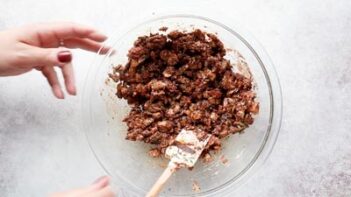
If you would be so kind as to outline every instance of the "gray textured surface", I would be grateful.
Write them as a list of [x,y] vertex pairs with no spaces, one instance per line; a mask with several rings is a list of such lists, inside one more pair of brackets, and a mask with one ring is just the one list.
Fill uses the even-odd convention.
[[[281,132],[272,155],[259,172],[237,191],[237,196],[351,196],[351,190],[351,15],[351,1],[347,0],[334,1],[330,0],[285,1],[273,0],[257,1],[242,1],[215,3],[211,7],[219,6],[247,27],[263,45],[273,60],[282,85],[284,104],[284,114]],[[54,99],[43,77],[35,72],[15,78],[0,78],[0,188],[1,196],[43,196],[50,192],[87,184],[104,173],[90,151],[84,135],[80,129],[80,97],[59,101]],[[40,21],[71,20],[92,25],[110,34],[118,23],[135,10],[152,13],[158,7],[151,4],[136,8],[132,1],[68,1],[20,0],[14,1],[2,0],[0,8],[0,29],[7,28],[17,25]],[[77,80],[80,91],[86,74],[86,66],[91,62],[93,55],[76,50],[74,63],[77,74]],[[204,4],[211,4],[215,1],[207,0]]]

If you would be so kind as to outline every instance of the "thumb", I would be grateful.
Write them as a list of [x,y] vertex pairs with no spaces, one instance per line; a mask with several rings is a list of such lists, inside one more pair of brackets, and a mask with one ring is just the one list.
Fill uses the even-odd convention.
[[72,55],[71,51],[65,48],[47,48],[31,47],[29,51],[28,52],[27,60],[22,60],[27,62],[25,63],[35,66],[41,65],[42,66],[62,66],[72,61]]

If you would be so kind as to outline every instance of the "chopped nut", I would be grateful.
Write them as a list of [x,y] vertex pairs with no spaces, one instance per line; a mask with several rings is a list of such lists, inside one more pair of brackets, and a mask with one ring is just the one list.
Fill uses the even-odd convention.
[[152,157],[159,157],[161,154],[160,150],[156,149],[152,149],[149,151],[149,155]]
[[259,111],[259,103],[255,102],[251,105],[250,106],[248,109],[248,111],[254,114],[257,114]]
[[171,121],[161,121],[157,123],[158,128],[161,132],[170,133],[172,132],[173,124]]
[[191,119],[194,120],[198,120],[202,118],[202,112],[199,110],[195,111],[190,114]]
[[168,30],[168,27],[164,26],[160,28],[159,27],[159,31],[164,31],[164,32]]
[[216,121],[218,119],[219,115],[217,113],[213,112],[212,112],[210,116],[210,117],[212,121]]
[[167,50],[164,50],[160,52],[160,58],[166,62],[168,64],[166,65],[173,66],[177,64],[179,60],[177,54],[171,52]]
[[152,90],[162,90],[166,87],[166,83],[162,81],[154,80],[150,81],[149,83]]
[[163,72],[163,76],[167,78],[171,77],[175,72],[175,71],[174,67],[170,66],[166,68]]
[[192,188],[193,191],[196,192],[200,192],[201,190],[201,189],[197,181],[193,181]]
[[205,163],[209,163],[213,161],[213,159],[209,153],[207,153],[203,156],[203,160]]
[[229,160],[223,155],[221,155],[220,158],[221,163],[224,165],[228,166],[229,162],[228,164]]

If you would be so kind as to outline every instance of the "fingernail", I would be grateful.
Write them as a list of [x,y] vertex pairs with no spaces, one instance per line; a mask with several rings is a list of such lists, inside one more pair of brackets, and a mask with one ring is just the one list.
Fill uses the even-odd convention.
[[107,176],[103,176],[99,178],[95,181],[94,182],[92,185],[92,187],[94,187],[96,189],[101,189],[109,185],[109,178]]
[[72,94],[75,96],[77,95],[77,91],[75,85],[73,88]]
[[100,32],[99,33],[104,39],[105,41],[108,37],[106,35]]
[[68,84],[67,87],[67,92],[71,95],[75,96],[77,93],[76,86],[73,84]]
[[93,182],[93,184],[95,184],[102,180],[102,179],[106,178],[106,176],[102,176],[100,177]]
[[110,47],[106,47],[107,49],[106,48],[106,53],[110,51],[111,50],[110,56],[112,56],[116,54],[116,50]]
[[54,95],[59,99],[64,99],[64,95],[61,89],[59,88],[61,87],[54,86],[53,89]]
[[103,39],[101,40],[106,40],[108,38],[105,34],[101,32],[98,32],[95,34],[99,36]]
[[71,62],[72,58],[72,53],[69,51],[63,51],[59,52],[57,56],[59,61],[62,63],[67,63]]
[[59,99],[64,99],[65,98],[63,92],[61,91],[58,96]]

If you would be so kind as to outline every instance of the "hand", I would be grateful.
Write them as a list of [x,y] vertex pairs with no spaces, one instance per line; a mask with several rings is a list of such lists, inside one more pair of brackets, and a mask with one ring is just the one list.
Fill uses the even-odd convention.
[[69,191],[65,192],[52,194],[50,197],[114,197],[115,195],[112,191],[110,186],[109,185],[109,181],[108,177],[102,177],[96,181],[91,185],[87,187],[79,189]]
[[[58,98],[63,99],[64,95],[58,80],[57,75],[54,69],[54,66],[58,66],[62,71],[67,92],[71,95],[76,95],[76,90],[72,65],[70,63],[72,59],[72,54],[68,48],[79,48],[93,52],[97,52],[102,46],[102,42],[108,38],[92,28],[72,23],[53,23],[51,24],[40,24],[27,26],[4,31],[0,33],[0,76],[9,76],[22,74],[30,71],[34,69],[40,70],[46,78],[52,89],[54,95]],[[104,48],[101,52],[106,53],[109,48]]]

